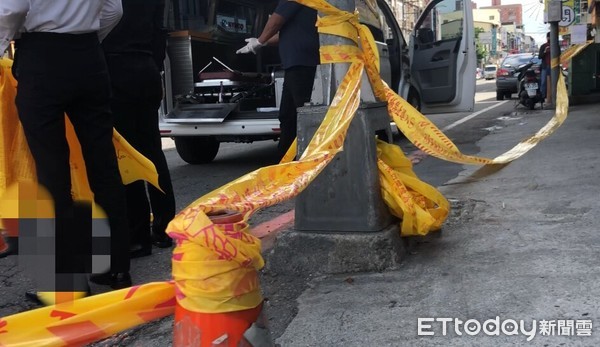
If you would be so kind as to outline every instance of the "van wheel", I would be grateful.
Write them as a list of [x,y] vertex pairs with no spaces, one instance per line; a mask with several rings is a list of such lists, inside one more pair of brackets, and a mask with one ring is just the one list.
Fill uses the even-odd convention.
[[203,164],[211,162],[216,156],[218,152],[220,144],[214,137],[175,137],[174,139],[177,152],[182,159],[189,164]]
[[501,101],[504,99],[504,93],[501,91],[497,91],[496,94],[496,100]]

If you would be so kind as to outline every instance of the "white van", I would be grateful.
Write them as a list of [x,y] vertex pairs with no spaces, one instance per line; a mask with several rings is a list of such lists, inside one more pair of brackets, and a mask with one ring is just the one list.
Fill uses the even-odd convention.
[[[277,140],[280,134],[278,112],[282,75],[277,47],[265,47],[256,55],[236,55],[236,50],[243,46],[245,38],[259,35],[269,15],[278,4],[278,0],[167,0],[169,37],[165,70],[165,96],[159,117],[160,135],[175,139],[176,149],[183,160],[191,164],[199,164],[211,162],[217,154],[220,142],[250,142],[262,140]],[[385,0],[357,0],[356,5],[361,15],[359,20],[370,28],[379,49],[382,77],[394,91],[424,113],[444,113],[470,111],[474,106],[476,60],[472,11],[466,0],[430,0],[411,33],[402,33],[391,9]],[[214,70],[219,70],[212,78],[203,78]]]
[[484,68],[483,75],[486,80],[495,79],[496,77],[497,70],[497,66],[495,65],[486,65]]

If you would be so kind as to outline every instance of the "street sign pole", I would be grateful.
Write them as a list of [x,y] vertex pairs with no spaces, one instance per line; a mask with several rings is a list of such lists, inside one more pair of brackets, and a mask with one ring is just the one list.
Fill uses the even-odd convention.
[[490,55],[495,58],[497,53],[497,29],[496,25],[492,25],[491,38],[491,50]]
[[560,57],[560,49],[558,40],[559,28],[559,22],[563,21],[562,5],[562,1],[550,1],[548,8],[548,21],[550,24],[550,39],[551,61],[551,76],[552,98],[552,102],[556,105],[557,86],[559,70],[558,63],[554,67],[554,63],[558,61]]
[[558,36],[558,23],[554,21],[551,25],[551,38],[550,42],[551,50],[551,65],[552,97],[553,103],[556,104],[557,87],[559,72],[559,65],[554,66],[554,62],[558,61],[560,58],[560,50]]

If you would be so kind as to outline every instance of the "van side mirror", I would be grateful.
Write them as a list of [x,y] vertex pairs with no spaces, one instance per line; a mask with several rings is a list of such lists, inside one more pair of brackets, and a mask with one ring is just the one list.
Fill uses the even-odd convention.
[[419,28],[417,31],[417,40],[419,44],[429,44],[434,42],[434,34],[431,28]]

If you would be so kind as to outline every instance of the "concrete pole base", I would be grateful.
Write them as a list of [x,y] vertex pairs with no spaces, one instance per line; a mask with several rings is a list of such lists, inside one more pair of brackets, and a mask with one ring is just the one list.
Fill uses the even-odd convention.
[[409,241],[401,239],[398,225],[394,224],[378,232],[341,232],[337,233],[329,232],[301,232],[294,230],[290,230],[279,235],[275,241],[273,247],[265,254],[266,262],[265,270],[270,273],[285,275],[301,275],[334,274],[379,271],[395,269],[400,263],[408,251]]

